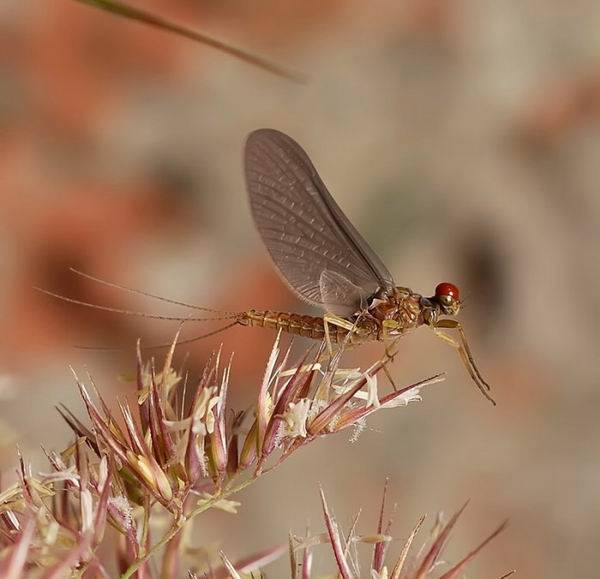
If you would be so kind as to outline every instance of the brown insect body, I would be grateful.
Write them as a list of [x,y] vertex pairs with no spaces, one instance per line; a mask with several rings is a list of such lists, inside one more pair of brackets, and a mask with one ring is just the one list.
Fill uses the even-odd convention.
[[[470,377],[486,398],[493,402],[488,393],[490,387],[477,368],[461,324],[453,318],[459,313],[462,304],[458,287],[448,281],[438,284],[432,297],[425,297],[395,283],[392,275],[381,260],[351,223],[330,194],[305,151],[289,136],[271,129],[261,129],[249,134],[245,150],[245,173],[251,211],[258,231],[280,275],[298,297],[313,306],[322,308],[326,312],[323,317],[254,309],[243,312],[224,312],[162,298],[166,302],[208,312],[208,317],[147,316],[167,320],[192,321],[228,320],[228,325],[188,341],[216,334],[236,325],[267,328],[327,342],[331,353],[331,343],[359,343],[392,340],[421,325],[431,327],[437,336],[456,349]],[[135,315],[147,314],[95,305],[46,292],[67,301],[106,310]],[[145,292],[129,290],[154,298],[159,297]],[[82,274],[101,283],[107,282]],[[108,282],[109,286],[125,288]]]
[[[340,343],[346,339],[352,344],[374,341],[383,341],[397,337],[412,329],[416,328],[437,316],[437,309],[432,299],[425,298],[407,288],[397,287],[390,297],[373,298],[371,306],[365,310],[345,319],[355,327],[351,330],[329,322],[329,339],[334,343]],[[269,310],[261,311],[252,309],[241,314],[238,323],[245,326],[267,328],[305,337],[320,340],[325,338],[325,324],[328,323],[324,317],[281,312]]]
[[[432,298],[424,297],[396,284],[391,273],[335,202],[306,153],[298,143],[283,133],[270,129],[259,129],[248,136],[245,151],[245,173],[251,211],[258,231],[281,276],[298,297],[314,306],[320,307],[326,312],[323,317],[305,316],[280,312],[251,310],[237,315],[234,324],[272,328],[299,335],[339,343],[346,339],[350,343],[392,340],[421,325],[428,325],[442,339],[456,349],[471,378],[485,397],[494,402],[488,393],[490,387],[477,368],[461,325],[455,318],[462,306],[458,287],[448,282],[439,283]],[[457,338],[447,335],[443,330],[455,330]]]
[[[321,340],[325,338],[325,321],[323,317],[305,315],[267,310],[256,310],[252,309],[240,314],[238,324],[251,327],[260,327],[279,331],[312,339]],[[341,343],[349,331],[344,328],[336,327],[330,330],[330,338],[333,343]]]
[[[376,339],[383,340],[388,336],[392,337],[403,334],[407,331],[418,327],[425,323],[425,311],[430,307],[421,295],[413,292],[409,288],[399,287],[395,287],[391,296],[383,299],[378,298],[374,298],[373,304],[368,310],[369,313],[378,324],[380,329]],[[392,322],[395,324],[390,324],[387,330],[384,329],[384,322]],[[397,327],[393,326],[397,323]]]

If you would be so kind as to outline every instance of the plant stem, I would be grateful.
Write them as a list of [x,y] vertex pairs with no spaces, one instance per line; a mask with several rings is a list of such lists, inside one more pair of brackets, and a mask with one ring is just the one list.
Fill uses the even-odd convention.
[[303,76],[271,62],[263,58],[209,36],[188,28],[168,21],[160,17],[127,4],[118,0],[75,0],[81,3],[96,7],[119,16],[134,20],[156,28],[164,30],[206,45],[221,51],[252,65],[284,78],[302,83],[306,80]]
[[166,545],[182,531],[184,526],[195,517],[211,508],[219,501],[239,492],[254,482],[256,479],[252,477],[234,487],[226,488],[216,495],[203,502],[189,513],[185,516],[174,522],[170,530],[152,547],[139,559],[132,564],[121,576],[121,579],[128,579],[151,557],[160,549]]

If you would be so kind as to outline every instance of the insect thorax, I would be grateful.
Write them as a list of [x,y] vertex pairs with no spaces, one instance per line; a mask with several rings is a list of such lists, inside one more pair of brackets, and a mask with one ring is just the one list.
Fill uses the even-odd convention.
[[375,299],[368,311],[381,325],[386,320],[394,322],[398,325],[393,333],[398,334],[421,325],[425,322],[423,315],[423,300],[422,296],[413,292],[408,288],[396,287],[391,295],[383,299]]

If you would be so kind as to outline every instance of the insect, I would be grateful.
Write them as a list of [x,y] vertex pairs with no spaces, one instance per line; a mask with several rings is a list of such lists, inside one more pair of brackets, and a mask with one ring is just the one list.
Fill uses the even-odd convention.
[[[494,403],[489,393],[490,387],[481,374],[475,362],[461,324],[453,318],[461,309],[460,293],[457,286],[448,282],[438,284],[432,297],[425,297],[405,287],[397,287],[390,272],[344,214],[327,189],[306,153],[298,143],[283,133],[270,129],[261,129],[250,133],[245,150],[245,173],[250,205],[256,226],[279,272],[295,294],[309,304],[322,307],[326,312],[323,317],[309,316],[279,312],[250,310],[239,315],[238,324],[271,328],[315,339],[326,339],[328,344],[345,340],[356,343],[376,340],[386,342],[396,339],[408,331],[423,325],[431,327],[438,336],[456,349],[472,380],[487,399]],[[456,330],[455,339],[443,330]]]
[[[371,341],[392,342],[410,330],[423,326],[431,327],[437,336],[455,348],[472,380],[485,397],[495,404],[489,393],[490,387],[481,374],[475,362],[461,324],[454,318],[462,308],[458,286],[448,282],[438,284],[432,297],[425,297],[405,287],[397,286],[390,272],[344,214],[327,189],[305,151],[295,140],[283,133],[272,129],[258,129],[248,136],[245,148],[245,174],[252,215],[263,241],[284,281],[300,299],[325,310],[324,316],[313,316],[267,310],[248,310],[244,312],[217,312],[217,318],[183,318],[187,320],[230,319],[230,323],[205,337],[237,325],[268,328],[319,340],[326,340],[330,350],[335,343],[358,344]],[[205,311],[216,311],[170,300],[165,301]],[[74,302],[114,311],[124,311],[62,298]],[[147,315],[155,318],[178,319],[182,318]],[[127,288],[92,278],[115,287]],[[137,292],[152,297],[159,297],[145,292]],[[145,315],[138,312],[123,312],[132,314]]]

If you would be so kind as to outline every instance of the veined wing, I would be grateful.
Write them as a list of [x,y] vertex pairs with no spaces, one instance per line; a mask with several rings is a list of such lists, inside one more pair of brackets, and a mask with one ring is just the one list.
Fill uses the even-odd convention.
[[306,153],[293,139],[277,130],[261,129],[251,133],[247,139],[245,153],[245,173],[251,208],[256,225],[271,256],[283,277],[298,296],[314,305],[327,305],[327,296],[322,295],[322,273],[333,272],[332,279],[358,287],[358,291],[335,291],[344,303],[336,303],[337,313],[353,313],[361,307],[361,302],[381,289],[389,291],[395,286],[391,274],[344,214],[328,191]]

